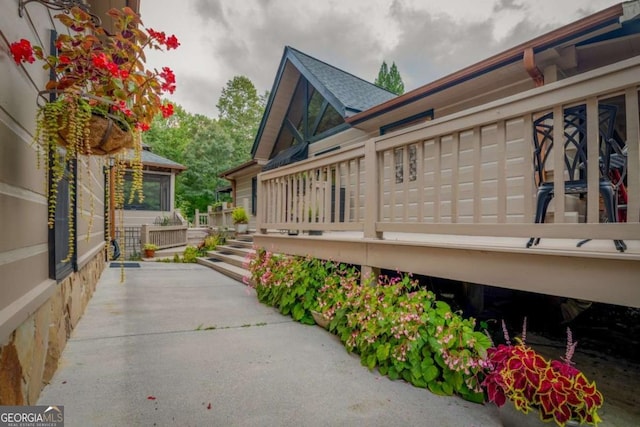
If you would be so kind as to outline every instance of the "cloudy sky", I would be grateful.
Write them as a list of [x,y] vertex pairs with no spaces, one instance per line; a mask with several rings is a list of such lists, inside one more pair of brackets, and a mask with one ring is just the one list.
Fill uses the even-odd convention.
[[178,50],[149,53],[147,64],[153,67],[169,66],[176,73],[177,89],[170,99],[184,107],[188,112],[217,117],[216,105],[222,89],[235,75],[246,75],[261,93],[271,89],[284,47],[288,45],[373,83],[383,60],[396,63],[408,91],[546,32],[617,3],[622,0],[199,0],[142,0],[141,13],[145,26],[177,36],[181,44]]

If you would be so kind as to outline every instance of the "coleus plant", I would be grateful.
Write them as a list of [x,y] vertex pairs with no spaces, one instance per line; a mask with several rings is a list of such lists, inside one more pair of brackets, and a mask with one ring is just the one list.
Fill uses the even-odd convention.
[[[24,39],[11,43],[10,51],[16,64],[41,62],[43,69],[50,71],[51,78],[40,92],[34,140],[38,155],[38,166],[43,166],[48,177],[49,211],[48,224],[51,229],[54,225],[59,183],[68,171],[72,173],[79,155],[92,154],[113,156],[115,160],[115,205],[122,206],[124,202],[124,174],[127,169],[132,169],[133,183],[128,200],[133,201],[135,193],[142,201],[142,164],[141,160],[142,142],[140,133],[149,129],[154,117],[161,115],[166,118],[173,114],[174,106],[162,99],[163,94],[174,92],[176,88],[175,75],[167,66],[159,70],[145,67],[145,50],[171,50],[180,46],[177,38],[144,26],[138,14],[128,6],[121,9],[112,8],[108,12],[112,30],[108,31],[88,13],[78,7],[73,7],[67,12],[53,16],[66,28],[58,34],[54,41],[55,49],[51,52]],[[69,209],[69,250],[66,260],[70,260],[74,250],[74,209]],[[75,181],[69,180],[70,200],[75,201]],[[101,128],[94,123],[106,123],[95,116],[108,117],[108,123]],[[89,231],[93,215],[93,203],[89,219]],[[65,147],[64,155],[60,155],[59,146]],[[128,148],[133,149],[133,155],[127,152]]]
[[108,13],[113,22],[114,32],[110,32],[96,23],[91,15],[78,7],[72,7],[69,12],[55,15],[56,19],[69,29],[69,33],[60,33],[55,40],[56,53],[49,56],[41,46],[34,46],[25,38],[10,44],[10,51],[16,63],[33,63],[37,59],[43,62],[43,68],[52,70],[55,77],[46,84],[45,90],[64,96],[88,95],[88,102],[93,107],[108,109],[110,113],[118,113],[131,126],[143,131],[148,130],[154,117],[160,113],[166,118],[173,114],[173,105],[162,100],[162,93],[173,93],[176,87],[174,72],[166,66],[161,70],[145,68],[145,49],[164,50],[175,49],[180,45],[175,35],[168,36],[163,32],[144,27],[139,15],[127,6],[121,9],[112,8]]
[[499,407],[505,404],[508,399],[512,401],[516,409],[525,413],[536,410],[543,421],[555,421],[557,425],[563,426],[570,420],[597,426],[601,420],[597,412],[603,403],[603,397],[596,387],[595,382],[590,382],[583,373],[574,367],[572,359],[577,343],[573,341],[571,331],[567,327],[567,349],[563,359],[550,361],[525,344],[526,334],[526,320],[521,339],[516,337],[516,344],[512,344],[503,321],[503,329],[506,343],[489,348],[487,352],[487,372],[483,384],[489,400]]

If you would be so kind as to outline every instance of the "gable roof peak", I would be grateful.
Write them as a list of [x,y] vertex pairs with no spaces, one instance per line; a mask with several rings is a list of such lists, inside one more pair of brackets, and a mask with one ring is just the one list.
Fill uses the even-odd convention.
[[333,104],[336,109],[345,118],[396,97],[397,95],[363,79],[287,45],[284,57],[290,60],[307,80],[328,100]]

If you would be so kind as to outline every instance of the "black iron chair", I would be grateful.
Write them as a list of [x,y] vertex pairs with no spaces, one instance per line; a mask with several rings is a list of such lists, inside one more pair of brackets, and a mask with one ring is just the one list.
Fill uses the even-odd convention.
[[[582,104],[564,109],[564,164],[568,179],[564,182],[565,194],[577,194],[582,196],[587,193],[587,170],[589,166],[587,152],[587,112],[586,105]],[[613,138],[615,118],[618,110],[615,106],[600,104],[599,109],[599,158],[598,165],[600,173],[599,190],[603,200],[608,222],[618,222],[616,202],[615,186],[609,176],[612,154],[617,152],[617,142]],[[534,156],[534,170],[538,188],[535,219],[535,223],[543,223],[550,202],[554,195],[554,181],[546,179],[545,165],[552,151],[553,143],[553,113],[549,113],[535,120],[533,128]],[[622,252],[627,249],[623,240],[614,240],[616,249]],[[532,237],[527,244],[527,248],[539,244],[540,238]]]

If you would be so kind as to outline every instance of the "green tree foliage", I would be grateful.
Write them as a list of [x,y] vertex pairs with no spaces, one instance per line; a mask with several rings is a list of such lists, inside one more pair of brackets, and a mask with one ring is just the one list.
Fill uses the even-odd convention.
[[216,190],[228,184],[228,181],[218,177],[221,172],[235,166],[234,158],[235,154],[234,141],[218,121],[201,116],[197,116],[197,126],[190,144],[186,147],[184,163],[187,168],[178,178],[176,191],[180,196],[180,205],[183,212],[190,217],[196,208],[204,212],[216,199]]
[[400,74],[394,61],[390,69],[384,60],[379,71],[378,76],[375,81],[374,84],[383,88],[389,91],[398,95],[402,95],[404,92],[404,84]]
[[176,204],[187,217],[191,217],[196,209],[203,211],[217,200],[216,190],[229,184],[227,180],[217,177],[220,173],[250,159],[250,152],[269,94],[258,95],[253,83],[245,76],[236,76],[227,83],[218,102],[219,119],[209,118],[205,116],[186,112],[182,107],[175,105],[173,116],[167,119],[160,117],[156,118],[151,129],[143,135],[144,142],[149,145],[154,153],[182,164],[188,168],[176,177]]
[[190,142],[193,131],[194,116],[186,112],[181,106],[174,104],[174,115],[166,119],[157,115],[152,124],[151,129],[143,134],[144,143],[152,147],[152,151],[159,155],[180,163],[184,163],[184,153],[187,146]]
[[258,95],[257,91],[251,80],[244,76],[235,76],[232,80],[228,81],[216,105],[219,113],[219,123],[233,139],[235,148],[234,161],[238,164],[250,159],[250,152],[264,109],[266,101],[266,95]]

